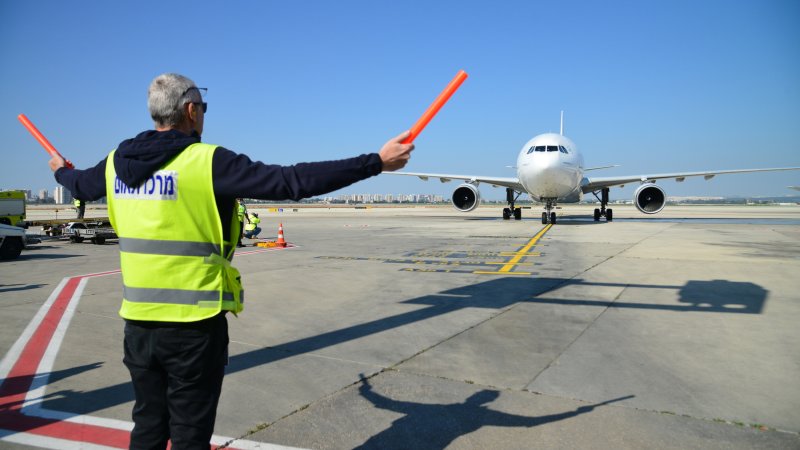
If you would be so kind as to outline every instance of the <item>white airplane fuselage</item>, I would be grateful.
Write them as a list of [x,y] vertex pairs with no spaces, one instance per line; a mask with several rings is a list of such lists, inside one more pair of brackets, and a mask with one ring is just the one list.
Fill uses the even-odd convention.
[[519,153],[517,161],[517,175],[520,182],[534,201],[541,201],[548,198],[562,202],[579,202],[582,196],[581,183],[584,175],[583,158],[576,146],[571,140],[562,135],[554,133],[549,133],[536,136],[527,142]]

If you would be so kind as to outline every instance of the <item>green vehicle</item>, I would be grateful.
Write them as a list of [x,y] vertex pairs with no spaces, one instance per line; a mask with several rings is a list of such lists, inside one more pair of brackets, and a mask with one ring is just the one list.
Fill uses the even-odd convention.
[[25,198],[25,192],[21,191],[0,191],[0,224],[19,226],[24,226],[26,205]]

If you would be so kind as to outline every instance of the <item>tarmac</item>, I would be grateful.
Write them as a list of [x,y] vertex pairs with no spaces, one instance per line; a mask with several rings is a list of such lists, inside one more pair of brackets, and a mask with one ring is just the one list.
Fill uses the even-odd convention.
[[[229,315],[230,359],[218,409],[214,444],[230,448],[397,449],[800,449],[800,206],[669,206],[655,217],[644,216],[630,206],[614,205],[614,222],[592,222],[590,204],[561,208],[556,226],[541,225],[539,208],[523,209],[523,221],[503,221],[497,205],[462,214],[448,207],[362,208],[251,207],[260,214],[263,239],[276,239],[279,222],[290,245],[287,249],[247,247],[238,249],[234,262],[243,276],[247,309],[237,318]],[[24,251],[20,259],[0,263],[0,448],[126,448],[134,395],[122,359],[123,320],[117,314],[122,293],[117,242],[98,245],[51,239]],[[87,216],[105,213],[90,206]]]

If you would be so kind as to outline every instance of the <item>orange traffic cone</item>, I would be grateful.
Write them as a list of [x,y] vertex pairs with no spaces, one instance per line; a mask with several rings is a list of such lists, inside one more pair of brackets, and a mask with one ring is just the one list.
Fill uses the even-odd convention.
[[286,247],[287,244],[284,238],[282,223],[279,224],[278,237],[276,243],[278,247]]

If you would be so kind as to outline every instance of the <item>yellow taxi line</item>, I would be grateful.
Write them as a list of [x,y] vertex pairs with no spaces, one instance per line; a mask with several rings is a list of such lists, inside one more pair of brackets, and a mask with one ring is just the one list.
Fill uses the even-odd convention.
[[[553,225],[548,223],[544,228],[537,233],[523,248],[518,251],[516,255],[509,260],[504,266],[495,273],[498,274],[524,274],[521,272],[510,272],[513,267],[519,264],[519,261],[526,256],[529,251]],[[487,272],[474,272],[484,274]]]

